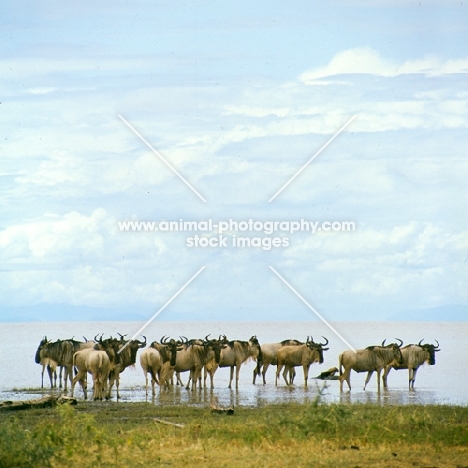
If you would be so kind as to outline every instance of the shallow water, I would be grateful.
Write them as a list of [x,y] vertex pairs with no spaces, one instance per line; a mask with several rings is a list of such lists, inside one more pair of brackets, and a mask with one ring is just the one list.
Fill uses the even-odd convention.
[[[416,380],[415,391],[407,391],[407,371],[392,371],[389,376],[389,391],[377,392],[376,377],[374,373],[366,391],[362,390],[366,374],[351,373],[352,392],[339,393],[339,381],[322,381],[309,378],[308,387],[304,387],[302,368],[297,368],[295,387],[286,387],[283,381],[275,388],[275,366],[270,367],[267,374],[267,385],[261,384],[261,378],[257,378],[257,385],[251,384],[255,362],[249,362],[242,366],[238,390],[227,388],[229,381],[229,369],[219,369],[215,375],[215,389],[188,390],[176,386],[170,390],[161,390],[157,387],[155,396],[146,397],[144,376],[137,359],[136,367],[127,369],[121,376],[120,392],[121,402],[136,401],[152,401],[158,405],[186,404],[208,406],[215,395],[222,406],[255,406],[271,403],[312,401],[320,395],[322,401],[331,402],[390,404],[435,404],[468,405],[468,378],[465,371],[468,359],[465,350],[465,343],[468,336],[468,323],[337,322],[332,324],[354,347],[359,348],[378,343],[385,339],[401,338],[405,343],[416,342],[425,337],[429,342],[439,341],[441,350],[436,356],[436,366],[425,365],[419,369]],[[46,389],[40,391],[41,366],[34,363],[34,357],[38,344],[45,334],[52,340],[70,338],[81,339],[83,334],[89,339],[102,332],[115,336],[119,333],[133,335],[143,324],[132,322],[113,322],[79,323],[50,323],[0,324],[2,339],[0,346],[0,400],[13,400],[34,398],[50,391],[45,378]],[[279,341],[288,338],[305,339],[308,334],[320,342],[322,334],[329,339],[329,350],[324,354],[325,362],[321,365],[315,364],[311,366],[309,376],[314,376],[331,367],[336,366],[339,353],[346,349],[346,345],[321,322],[196,322],[187,323],[159,322],[150,324],[144,333],[150,342],[155,339],[160,339],[162,335],[200,337],[211,333],[213,337],[223,333],[230,339],[246,339],[255,334],[261,343]],[[74,395],[82,399],[82,391],[77,387]],[[185,383],[189,374],[182,374],[182,378]]]

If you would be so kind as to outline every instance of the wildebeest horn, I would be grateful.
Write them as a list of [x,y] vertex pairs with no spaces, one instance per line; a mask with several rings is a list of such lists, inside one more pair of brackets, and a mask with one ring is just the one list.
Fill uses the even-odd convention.
[[146,336],[142,335],[142,336],[144,339],[144,343],[141,343],[145,345],[146,345],[147,341]]
[[400,342],[401,343],[397,346],[400,347],[403,345],[403,341],[401,339],[395,338],[396,340]]
[[424,339],[421,339],[419,343],[418,342],[418,346],[421,346]]
[[438,349],[439,347],[440,346],[438,341],[436,340],[434,341],[437,343],[437,347],[434,349]]
[[97,339],[98,334],[94,337],[94,341],[98,341],[98,337]]
[[127,334],[123,335],[118,332],[117,333],[120,337],[121,340],[124,340],[125,336],[127,336]]
[[86,343],[88,341],[86,337],[83,335],[83,339],[85,340]]
[[327,345],[329,342],[327,338],[323,336],[322,336],[325,340],[326,342],[320,345],[322,346],[322,347]]
[[163,335],[161,338],[160,342],[162,343],[160,344],[166,344],[167,342],[167,338],[169,338],[165,336],[167,335]]
[[383,348],[385,345],[385,343],[386,339],[384,339],[381,345]]

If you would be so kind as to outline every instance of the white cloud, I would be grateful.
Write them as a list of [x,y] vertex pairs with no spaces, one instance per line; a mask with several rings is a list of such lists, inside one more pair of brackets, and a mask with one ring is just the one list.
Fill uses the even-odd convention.
[[314,84],[314,80],[319,80],[333,76],[347,74],[367,74],[388,77],[393,77],[408,74],[424,74],[432,76],[445,74],[458,73],[468,73],[468,57],[459,59],[443,60],[434,56],[429,56],[419,59],[401,62],[381,57],[379,52],[369,47],[361,47],[343,51],[336,54],[326,66],[321,67],[305,72],[299,76],[300,80],[306,84]]

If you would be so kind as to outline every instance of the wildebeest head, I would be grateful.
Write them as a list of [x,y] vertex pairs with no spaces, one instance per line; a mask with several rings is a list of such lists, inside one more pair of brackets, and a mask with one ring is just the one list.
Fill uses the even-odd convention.
[[101,335],[94,348],[98,347],[100,350],[105,351],[108,356],[111,363],[116,365],[120,364],[121,358],[119,352],[119,340],[111,337],[103,340]]
[[41,352],[44,347],[48,342],[46,335],[41,341],[37,349],[35,356],[35,361],[38,365],[39,364],[41,363]]
[[142,335],[144,339],[144,341],[136,340],[136,339],[131,342],[129,346],[131,353],[131,362],[133,365],[136,361],[136,356],[138,349],[145,347],[147,343],[146,337]]
[[440,351],[438,342],[436,339],[437,346],[432,344],[422,344],[423,340],[423,339],[419,342],[418,346],[425,350],[428,354],[429,357],[427,361],[429,365],[435,365],[435,352],[436,352]]
[[262,353],[260,344],[256,336],[257,335],[255,335],[250,338],[248,344],[251,351],[251,355],[254,360],[259,359],[257,360],[262,360]]
[[176,363],[177,351],[181,351],[183,349],[177,341],[173,339],[173,338],[169,340],[169,338],[165,336],[164,335],[161,339],[160,344],[165,347],[164,348],[164,352],[169,360],[170,360],[170,367],[174,367]]
[[310,338],[308,335],[306,343],[307,347],[311,350],[315,350],[318,354],[319,358],[319,363],[322,364],[324,360],[323,355],[323,351],[325,351],[329,349],[324,347],[329,343],[328,339],[324,337],[325,341],[324,343],[314,343],[312,335]]
[[400,349],[403,345],[403,341],[400,339],[396,338],[397,341],[399,341],[399,344],[395,343],[392,343],[388,345],[384,345],[386,340],[385,339],[382,343],[382,347],[393,350],[393,357],[396,363],[400,365],[404,363],[404,359]]
[[223,340],[218,339],[208,339],[208,335],[207,335],[204,340],[204,345],[213,351],[215,357],[215,361],[218,365],[219,364],[221,356],[221,350],[222,348],[227,346],[228,345],[224,344]]

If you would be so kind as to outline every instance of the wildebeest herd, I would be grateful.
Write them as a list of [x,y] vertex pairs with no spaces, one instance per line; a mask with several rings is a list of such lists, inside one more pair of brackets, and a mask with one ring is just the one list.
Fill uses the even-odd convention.
[[[148,395],[148,373],[151,378],[152,394],[155,395],[155,384],[162,388],[171,388],[174,384],[174,376],[177,385],[185,386],[180,378],[182,373],[189,372],[186,389],[206,386],[206,379],[209,374],[211,388],[214,388],[214,377],[218,368],[230,367],[229,389],[236,370],[235,385],[238,389],[240,367],[250,359],[257,361],[253,374],[253,385],[260,375],[266,385],[266,372],[270,365],[276,366],[276,386],[281,373],[286,385],[293,385],[296,367],[303,366],[304,385],[307,386],[310,366],[314,363],[323,363],[328,341],[316,342],[309,335],[304,343],[297,340],[285,340],[275,343],[260,344],[256,336],[252,336],[248,341],[228,340],[224,334],[217,338],[189,339],[180,336],[178,340],[164,336],[159,341],[154,341],[146,348],[147,340],[126,340],[124,335],[118,334],[120,338],[97,336],[92,340],[78,341],[74,339],[51,341],[44,337],[37,349],[35,362],[42,365],[42,387],[46,368],[52,388],[57,386],[57,370],[59,370],[59,387],[62,387],[62,373],[64,388],[67,392],[67,382],[70,382],[72,397],[77,382],[79,382],[87,399],[87,375],[91,373],[93,380],[93,399],[98,400],[111,398],[112,388],[116,384],[116,394],[119,399],[119,376],[126,368],[136,364],[138,350],[142,348],[139,361],[146,380],[146,391]],[[368,372],[364,387],[364,391],[373,373],[377,372],[377,383],[379,392],[381,372],[384,371],[382,378],[384,388],[387,388],[387,377],[392,369],[409,369],[409,390],[413,389],[418,368],[425,363],[435,365],[435,353],[440,350],[437,340],[435,345],[421,342],[403,346],[403,342],[397,338],[398,343],[375,345],[359,350],[346,350],[339,355],[338,366],[320,374],[321,379],[339,379],[341,392],[345,381],[351,391],[350,372]]]

